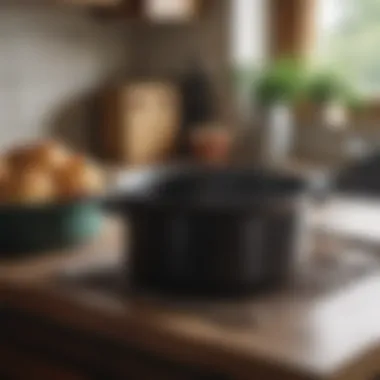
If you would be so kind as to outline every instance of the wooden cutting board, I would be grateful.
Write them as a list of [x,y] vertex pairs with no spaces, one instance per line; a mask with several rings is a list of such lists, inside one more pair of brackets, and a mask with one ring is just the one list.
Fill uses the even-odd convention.
[[149,81],[130,81],[107,91],[101,100],[102,118],[102,125],[99,132],[103,135],[103,149],[106,157],[119,163],[133,166],[145,164],[156,164],[166,160],[175,152],[180,125],[180,101],[178,92],[175,86],[169,82]]

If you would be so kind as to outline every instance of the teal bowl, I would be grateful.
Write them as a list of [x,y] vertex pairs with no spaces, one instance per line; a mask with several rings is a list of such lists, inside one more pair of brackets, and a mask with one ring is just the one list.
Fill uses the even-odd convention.
[[57,204],[41,205],[29,205],[25,206],[17,205],[8,205],[0,207],[0,257],[23,255],[30,253],[65,249],[70,248],[87,241],[99,233],[102,224],[103,214],[101,203],[95,199],[82,199],[71,202]]

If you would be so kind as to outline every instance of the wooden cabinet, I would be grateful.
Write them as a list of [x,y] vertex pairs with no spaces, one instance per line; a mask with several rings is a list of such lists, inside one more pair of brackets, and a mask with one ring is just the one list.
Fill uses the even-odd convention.
[[181,22],[190,21],[194,19],[200,13],[201,0],[178,0],[174,1],[170,0],[144,0],[143,11],[143,17],[151,21],[156,22]]
[[[89,9],[95,10],[95,14],[101,16],[108,16],[114,18],[122,18],[126,20],[141,20],[159,24],[162,23],[166,24],[177,23],[185,23],[193,21],[202,15],[206,6],[212,0],[121,0],[53,0],[54,4],[81,7],[85,7]],[[52,1],[45,0],[49,5]]]
[[57,5],[62,5],[83,8],[90,10],[93,15],[98,17],[102,19],[104,18],[119,19],[119,18],[128,20],[129,19],[138,19],[141,14],[141,0],[54,0]]
[[121,6],[127,3],[126,2],[125,0],[56,0],[56,2],[64,5],[83,6],[87,6],[110,7]]
[[[204,0],[117,0],[55,0],[56,4],[65,5],[94,8],[99,8],[111,12],[110,14],[116,17],[119,16],[130,18],[147,20],[152,22],[165,23],[180,22],[178,23],[192,21],[202,13],[204,6]],[[208,3],[210,0],[206,0]]]
[[224,380],[223,377],[162,359],[143,351],[96,336],[68,329],[45,321],[37,317],[29,316],[16,312],[2,310],[1,315],[1,323],[7,326],[7,331],[2,332],[2,343],[0,347],[0,378],[16,378],[20,380],[40,380],[44,379],[65,380],[116,380],[120,379],[137,380]]
[[50,361],[44,357],[31,351],[26,351],[17,346],[17,348],[9,344],[8,345],[3,343],[0,347],[0,379],[39,380],[45,379],[64,380],[91,380],[88,376],[72,368],[67,368],[54,361]]

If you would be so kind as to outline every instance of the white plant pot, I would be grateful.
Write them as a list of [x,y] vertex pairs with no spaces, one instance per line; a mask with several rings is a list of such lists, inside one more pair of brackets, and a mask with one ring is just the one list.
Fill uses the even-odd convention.
[[288,158],[293,146],[294,137],[293,114],[290,108],[285,105],[280,104],[265,108],[258,111],[257,115],[260,139],[260,159],[263,164],[268,165],[276,165],[281,164],[284,160]]

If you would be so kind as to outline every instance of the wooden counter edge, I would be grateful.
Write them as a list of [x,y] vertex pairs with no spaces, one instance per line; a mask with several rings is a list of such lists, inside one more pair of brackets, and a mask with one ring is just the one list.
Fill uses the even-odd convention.
[[253,353],[242,350],[238,351],[206,340],[193,339],[189,336],[182,336],[178,333],[155,323],[155,316],[133,315],[126,312],[122,313],[115,308],[106,314],[101,311],[96,305],[100,300],[88,300],[85,305],[82,298],[77,301],[52,288],[48,290],[37,284],[10,284],[0,283],[0,308],[6,308],[37,316],[63,327],[116,340],[151,354],[187,365],[196,366],[206,370],[221,371],[236,379],[246,379],[248,375],[267,379],[298,380],[315,380],[323,378],[317,374],[303,373],[282,363],[268,362]]

